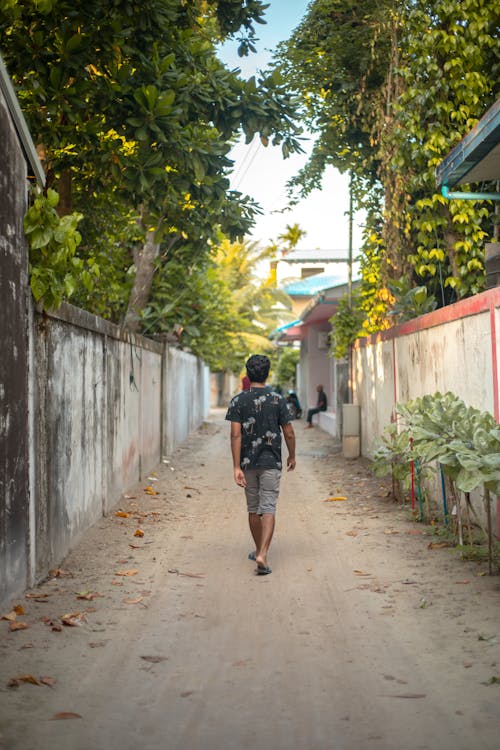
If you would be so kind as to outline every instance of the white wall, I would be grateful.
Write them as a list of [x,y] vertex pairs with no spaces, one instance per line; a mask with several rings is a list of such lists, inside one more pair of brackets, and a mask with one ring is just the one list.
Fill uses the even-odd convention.
[[353,354],[354,402],[361,405],[362,437],[362,452],[367,455],[375,439],[389,422],[395,405],[426,394],[451,391],[464,400],[466,404],[491,413],[499,420],[499,390],[497,353],[500,349],[500,288],[496,288],[378,334],[357,341]]
[[25,554],[32,555],[35,565],[31,578],[13,582],[9,590],[16,591],[44,576],[49,568],[57,565],[81,534],[103,514],[112,508],[124,490],[145,477],[160,462],[162,455],[170,452],[204,421],[209,409],[209,369],[193,355],[126,332],[108,322],[68,305],[63,305],[57,313],[35,316],[32,339],[33,349],[31,364],[33,419],[31,441],[34,446],[30,471],[30,495],[34,506],[30,547]]

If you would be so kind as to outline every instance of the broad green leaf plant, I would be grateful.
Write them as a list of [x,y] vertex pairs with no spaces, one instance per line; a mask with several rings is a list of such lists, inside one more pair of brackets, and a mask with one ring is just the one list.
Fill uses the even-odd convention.
[[[373,453],[373,469],[378,476],[392,472],[395,478],[409,484],[411,464],[418,464],[427,475],[436,473],[440,468],[449,480],[456,503],[457,513],[460,517],[460,491],[466,496],[466,503],[470,503],[470,493],[476,490],[482,491],[486,502],[488,519],[491,513],[490,492],[500,498],[500,427],[490,413],[468,406],[452,392],[442,394],[438,392],[396,406],[397,421],[386,427],[379,443]],[[488,535],[490,547],[492,531],[489,523]]]

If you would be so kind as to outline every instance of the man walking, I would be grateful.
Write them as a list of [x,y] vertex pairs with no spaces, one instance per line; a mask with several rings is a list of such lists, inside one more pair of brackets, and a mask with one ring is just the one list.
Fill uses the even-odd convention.
[[271,361],[265,355],[252,355],[246,362],[247,374],[250,380],[250,389],[240,393],[231,400],[225,419],[231,422],[231,447],[235,482],[245,489],[250,530],[255,544],[255,552],[249,553],[249,559],[255,559],[257,566],[256,573],[263,576],[272,572],[267,563],[267,555],[274,531],[276,506],[279,492],[282,465],[281,450],[281,430],[285,439],[288,451],[287,470],[295,469],[295,435],[285,397],[266,386]]
[[323,389],[323,385],[317,385],[316,389],[318,393],[317,404],[316,408],[312,408],[308,410],[306,428],[312,428],[312,417],[322,411],[326,411],[327,407],[327,398],[325,393]]

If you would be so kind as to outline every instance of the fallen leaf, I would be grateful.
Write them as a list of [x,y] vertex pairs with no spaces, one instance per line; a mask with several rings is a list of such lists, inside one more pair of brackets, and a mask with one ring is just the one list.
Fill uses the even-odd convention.
[[119,586],[123,586],[124,585],[123,582],[119,581],[117,581],[113,580],[112,582],[111,580],[111,585]]
[[72,712],[60,712],[55,714],[48,720],[60,720],[77,719],[81,719],[82,717],[80,714]]
[[358,532],[354,530],[353,530],[346,532],[346,535],[350,536],[355,537],[358,535]]
[[180,576],[182,576],[194,578],[205,578],[205,574],[198,574],[186,572],[182,572],[176,569],[169,569],[168,572],[172,574],[176,574]]
[[40,686],[42,683],[34,676],[30,674],[25,674],[27,675],[22,675],[18,677],[11,679],[8,684],[9,687],[17,687],[21,683],[26,683],[35,685]]
[[45,685],[51,687],[55,684],[56,684],[56,679],[51,677],[45,676],[41,676],[40,679],[40,683]]
[[134,537],[143,537],[144,535],[144,531],[139,528],[134,532]]
[[481,683],[485,685],[500,684],[500,677],[498,676],[493,676],[486,682]]
[[9,626],[9,630],[13,632],[20,630],[26,629],[28,628],[28,624],[24,622],[19,622],[15,621],[17,622],[10,622]]
[[428,549],[438,549],[453,546],[451,542],[443,541],[441,542],[430,542],[427,546]]
[[139,603],[143,600],[143,596],[139,596],[139,597],[132,599],[125,599],[124,598],[123,603],[130,604],[135,604]]
[[18,615],[23,615],[25,614],[25,610],[23,606],[20,604],[18,604],[13,607],[13,611]]
[[49,594],[25,594],[26,599],[36,599],[37,602],[41,601],[51,595]]
[[64,615],[60,618],[63,624],[70,627],[79,626],[87,621],[84,613],[78,612],[73,613],[68,613]]
[[347,497],[338,495],[340,496],[333,496],[326,499],[325,500],[324,502],[345,501],[347,500]]
[[60,569],[54,569],[49,571],[49,575],[54,578],[55,577],[72,577],[72,573],[71,572]]
[[116,511],[115,514],[115,516],[122,518],[127,518],[129,517],[129,513],[122,511]]
[[7,614],[3,615],[0,619],[5,620],[12,622],[16,620],[17,619],[17,615],[15,611],[13,610]]
[[359,570],[355,570],[353,571],[356,575],[363,576],[368,576],[372,574],[370,573],[365,571]]
[[406,534],[411,535],[422,535],[423,533],[423,531],[419,529],[411,529],[406,531]]
[[144,547],[144,545],[135,545],[131,543],[129,543],[129,547],[133,549],[143,549]]
[[118,576],[130,577],[135,575],[138,573],[138,569],[132,569],[124,571],[119,571],[115,572],[115,575]]
[[76,595],[78,599],[83,600],[91,601],[95,598],[102,597],[104,595],[97,592],[85,591],[81,591],[83,592],[75,592],[75,596]]
[[148,662],[153,663],[160,663],[160,662],[168,660],[168,657],[158,656],[141,656],[140,658]]
[[390,529],[386,529],[384,532],[384,534],[389,535],[399,534],[399,531]]
[[136,499],[137,497],[138,496],[133,496],[126,494],[122,496],[125,498],[123,499]]
[[395,698],[414,699],[421,699],[426,697],[426,694],[408,693],[406,694],[396,694],[388,696],[389,697]]

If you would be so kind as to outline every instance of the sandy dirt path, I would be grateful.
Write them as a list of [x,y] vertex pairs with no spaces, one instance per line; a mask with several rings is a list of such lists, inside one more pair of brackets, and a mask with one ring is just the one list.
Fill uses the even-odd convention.
[[[26,610],[15,619],[29,627],[11,633],[9,621],[0,621],[0,749],[27,750],[245,750],[263,746],[279,750],[496,750],[500,745],[500,683],[500,659],[499,578],[483,576],[484,566],[461,561],[452,549],[428,549],[430,529],[413,522],[408,511],[389,500],[387,487],[369,473],[365,461],[344,461],[330,436],[297,423],[297,470],[283,477],[275,538],[270,552],[271,576],[257,577],[246,553],[251,549],[242,492],[233,484],[227,428],[219,411],[147,481],[129,491],[114,512],[90,530],[50,579],[14,602]],[[346,495],[346,501],[324,502],[332,495]],[[74,624],[62,625],[62,615],[72,615]],[[21,679],[31,675],[41,684],[31,684]]]

